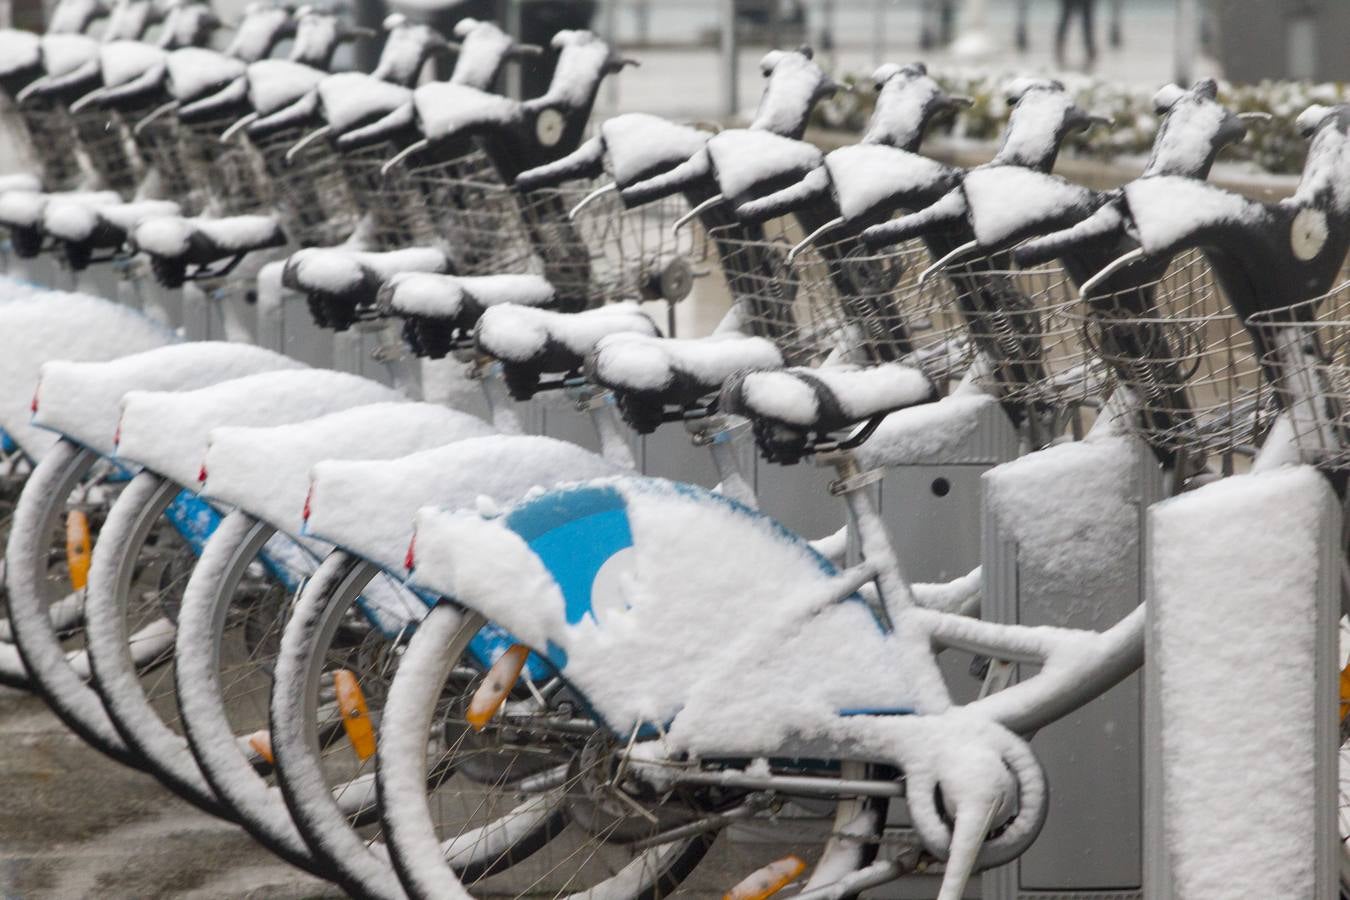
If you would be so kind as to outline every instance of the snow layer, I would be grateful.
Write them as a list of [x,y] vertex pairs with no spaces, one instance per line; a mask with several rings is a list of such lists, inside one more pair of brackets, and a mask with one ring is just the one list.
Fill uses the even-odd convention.
[[287,261],[288,274],[304,287],[334,294],[340,294],[357,288],[364,280],[367,272],[373,273],[379,282],[383,282],[402,272],[444,272],[449,264],[444,252],[435,248],[413,248],[384,252],[366,252],[332,248],[307,248],[296,252]]
[[607,119],[601,126],[600,131],[604,141],[605,157],[615,181],[621,186],[627,186],[640,176],[655,170],[684,161],[699,153],[712,136],[710,132],[671,122],[660,117],[641,113],[631,113]]
[[132,390],[159,391],[191,390],[261,372],[300,368],[302,364],[283,355],[251,345],[221,342],[195,342],[166,346],[104,362],[53,361],[42,365],[35,398],[36,408],[32,420],[34,425],[60,432],[107,457],[116,453],[115,438],[123,395]]
[[621,332],[633,332],[655,336],[659,332],[652,320],[635,303],[617,303],[577,313],[562,313],[511,304],[493,307],[485,311],[476,326],[475,338],[479,348],[503,361],[527,361],[541,354],[553,343],[579,356],[589,353],[604,336]]
[[160,325],[126,307],[87,295],[44,291],[25,299],[18,299],[0,304],[0,427],[32,458],[40,458],[57,440],[56,434],[31,424],[31,402],[43,363],[58,359],[96,361],[108,360],[169,344],[174,338]]
[[822,164],[824,158],[820,150],[811,144],[766,131],[738,129],[721,132],[708,140],[707,149],[716,173],[718,185],[723,195],[734,198],[744,195],[765,179],[795,174],[800,177]]
[[391,277],[381,300],[395,313],[455,319],[462,311],[466,298],[482,307],[489,307],[505,303],[533,306],[542,306],[551,303],[556,297],[553,286],[540,275],[514,274],[476,276],[461,276],[420,272],[403,272]]
[[0,175],[0,194],[11,191],[37,192],[41,190],[41,181],[37,176],[25,173],[16,173],[14,174]]
[[1021,79],[1009,86],[1008,93],[1017,99],[1004,132],[1004,139],[995,158],[996,162],[1013,165],[1039,166],[1056,155],[1059,141],[1068,117],[1076,108],[1073,98],[1055,83],[1034,79]]
[[42,37],[40,43],[44,70],[48,77],[56,78],[73,73],[88,63],[98,59],[100,47],[99,42],[83,34],[49,34]]
[[[450,79],[451,82],[485,90],[490,90],[506,54],[514,45],[514,41],[493,22],[464,18],[455,23],[454,34],[460,41],[460,47]],[[389,53],[389,41],[385,51]]]
[[985,247],[998,247],[1029,224],[1063,215],[1076,207],[1085,211],[1093,196],[1090,190],[1057,177],[1020,166],[1006,165],[980,167],[967,172],[963,183],[976,240]]
[[373,381],[348,374],[321,370],[302,369],[253,375],[190,391],[174,392],[131,391],[123,396],[119,433],[118,456],[148,468],[186,487],[196,487],[211,429],[229,425],[278,425],[310,419],[328,413],[361,405],[402,400],[402,395]]
[[1160,680],[1164,819],[1174,892],[1191,900],[1261,900],[1271,897],[1311,897],[1317,894],[1314,872],[1316,789],[1315,772],[1316,581],[1320,563],[1319,515],[1330,493],[1326,481],[1308,466],[1229,478],[1153,507],[1150,513],[1152,631],[1148,650],[1156,656]]
[[781,353],[773,343],[764,338],[730,334],[690,339],[678,339],[629,333],[606,336],[597,344],[592,361],[596,377],[605,384],[640,391],[656,391],[669,388],[681,374],[703,385],[718,386],[734,372],[744,369],[776,369],[784,365]]
[[792,51],[771,50],[761,59],[760,70],[768,79],[754,118],[748,128],[783,135],[797,134],[804,125],[818,93],[826,82],[826,76],[815,62],[800,52]]
[[877,429],[854,453],[864,470],[889,466],[928,464],[950,464],[961,461],[966,452],[965,444],[990,417],[1004,415],[994,396],[977,391],[957,392],[933,402],[899,410],[887,416]]
[[1125,196],[1142,248],[1147,255],[1173,250],[1180,241],[1200,227],[1224,224],[1233,224],[1256,221],[1262,214],[1262,206],[1236,194],[1194,179],[1172,176],[1162,176],[1132,181],[1124,187]]
[[886,144],[905,148],[917,144],[922,137],[932,108],[943,100],[944,93],[940,85],[930,77],[921,65],[898,66],[893,64],[879,66],[872,76],[878,87],[873,114],[862,143]]
[[562,30],[555,33],[549,44],[560,53],[548,89],[535,103],[545,105],[562,104],[578,110],[589,103],[610,59],[610,46],[592,32],[581,30]]
[[116,87],[129,83],[154,71],[163,71],[167,63],[167,52],[158,47],[138,40],[113,41],[103,45],[100,51],[100,61],[104,87]]
[[1215,151],[1215,141],[1233,114],[1212,99],[1186,92],[1174,100],[1160,126],[1154,141],[1150,158],[1143,175],[1168,174],[1202,176],[1206,163]]
[[834,186],[841,215],[847,219],[853,219],[869,212],[881,203],[899,195],[933,189],[951,174],[950,168],[934,160],[896,148],[879,144],[858,144],[834,150],[825,157],[825,165]]
[[250,64],[247,69],[249,103],[254,111],[261,116],[267,116],[288,106],[315,89],[326,74],[316,68],[287,60],[266,59]]
[[468,126],[483,123],[505,124],[518,120],[521,114],[519,102],[461,84],[445,82],[433,82],[417,88],[413,93],[413,101],[423,134],[430,139],[442,138]]
[[362,72],[346,72],[327,76],[318,83],[318,90],[326,121],[338,135],[345,133],[355,126],[370,119],[382,116],[410,102],[414,92],[403,86],[383,81]]
[[0,75],[8,75],[38,65],[41,61],[42,56],[40,36],[31,32],[8,28],[0,30]]
[[745,378],[742,388],[742,399],[748,412],[793,425],[810,426],[820,423],[822,415],[816,385],[820,385],[837,400],[843,413],[851,421],[859,421],[881,412],[921,403],[933,397],[933,385],[921,371],[899,364],[886,364],[869,367],[837,366],[752,373]]
[[274,427],[223,427],[212,430],[203,468],[207,473],[202,495],[234,506],[292,535],[300,533],[311,466],[323,460],[386,460],[460,440],[492,434],[492,428],[480,419],[430,403],[394,402],[362,406],[325,415],[306,421]]
[[169,84],[171,92],[175,99],[184,102],[192,101],[246,74],[246,64],[239,59],[205,48],[188,47],[171,52],[168,58]]
[[322,461],[312,468],[306,533],[354,552],[390,571],[402,572],[417,509],[429,504],[448,509],[473,508],[482,496],[503,507],[517,501],[534,487],[616,474],[617,468],[596,454],[557,439],[529,436],[494,436],[467,440],[390,461]]

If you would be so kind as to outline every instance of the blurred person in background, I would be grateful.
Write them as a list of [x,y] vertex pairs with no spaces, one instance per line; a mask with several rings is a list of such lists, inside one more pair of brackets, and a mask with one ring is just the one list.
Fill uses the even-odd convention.
[[1060,0],[1060,14],[1056,32],[1055,47],[1056,63],[1060,69],[1066,68],[1065,42],[1073,17],[1081,18],[1084,41],[1085,55],[1085,69],[1090,70],[1094,67],[1097,55],[1095,39],[1094,10],[1096,0]]

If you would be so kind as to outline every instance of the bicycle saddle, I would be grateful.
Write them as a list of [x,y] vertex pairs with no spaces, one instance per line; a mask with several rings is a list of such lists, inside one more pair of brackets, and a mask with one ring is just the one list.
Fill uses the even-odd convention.
[[[437,404],[401,401],[363,405],[288,424],[228,426],[212,429],[201,468],[201,492],[206,497],[230,504],[292,535],[301,530],[310,470],[318,461],[339,459],[362,460],[392,459],[460,440],[491,435],[493,428],[479,418]],[[259,472],[269,473],[267,478],[258,478]]]
[[215,341],[175,343],[105,362],[57,361],[44,363],[34,396],[33,424],[61,433],[108,457],[117,450],[114,442],[122,396],[131,390],[190,390],[261,372],[300,368],[304,364],[278,353],[245,343]]
[[491,307],[482,314],[475,328],[475,342],[480,351],[502,362],[507,386],[515,400],[528,400],[541,389],[540,378],[545,373],[578,373],[581,369],[586,357],[603,337],[622,332],[656,335],[658,331],[654,323],[634,303],[619,303],[575,313],[567,313],[510,304]]
[[623,418],[640,434],[652,433],[660,424],[673,418],[684,418],[686,412],[719,391],[726,380],[738,371],[779,369],[784,365],[782,355],[773,343],[763,338],[730,333],[691,339],[667,338],[625,333],[608,336],[598,342],[594,351],[587,357],[585,369],[588,380],[613,391]]
[[[288,240],[278,221],[270,215],[241,215],[221,218],[162,216],[140,222],[131,232],[129,242],[133,249],[149,256],[156,279],[167,288],[180,288],[186,280],[218,276],[226,273],[246,255],[253,251],[283,246]],[[208,266],[221,261],[228,261],[224,269],[206,270]],[[197,267],[189,276],[188,266]]]
[[139,41],[116,41],[101,46],[99,57],[102,87],[87,93],[70,106],[71,111],[76,112],[93,103],[106,108],[127,105],[144,97],[158,93],[167,75],[168,50]]
[[771,462],[794,464],[830,433],[841,431],[870,420],[878,422],[885,414],[938,399],[932,383],[920,370],[893,362],[870,367],[834,366],[737,373],[723,385],[719,400],[722,411],[750,418],[761,453]]
[[403,336],[415,355],[437,359],[445,357],[457,344],[469,338],[478,320],[487,308],[505,303],[538,307],[554,304],[557,299],[553,286],[541,276],[525,274],[469,276],[415,272],[394,274],[379,290],[375,304],[383,314],[404,318]]
[[569,480],[610,477],[621,471],[601,456],[571,443],[547,437],[498,435],[471,438],[388,461],[328,460],[318,462],[311,470],[309,493],[304,509],[305,533],[352,551],[393,572],[403,571],[417,509],[429,504],[451,508],[473,508],[483,495],[500,505],[509,505],[537,486]]
[[283,285],[305,295],[313,318],[320,327],[344,331],[373,310],[377,294],[384,283],[400,272],[445,272],[451,264],[443,251],[433,248],[411,248],[382,252],[367,252],[338,248],[305,248],[291,255],[286,262],[282,276]]
[[181,213],[178,204],[170,201],[151,200],[116,203],[93,203],[57,198],[46,205],[43,214],[43,230],[52,237],[62,242],[64,253],[71,270],[80,271],[88,266],[96,249],[116,250],[126,242],[128,236],[140,222],[153,217],[176,217]]
[[303,368],[250,375],[190,391],[130,391],[122,397],[116,454],[188,487],[196,486],[212,429],[229,425],[278,425],[307,420],[328,413],[363,405],[404,400],[400,393],[371,380],[341,372]]
[[28,84],[42,76],[43,72],[42,36],[30,32],[16,29],[2,29],[0,33],[0,89],[12,98]]
[[22,258],[32,258],[40,252],[43,240],[42,223],[46,205],[57,199],[100,205],[117,203],[122,198],[114,192],[104,191],[47,193],[23,190],[11,190],[0,195],[0,227],[7,227],[10,231],[11,244],[16,255]]
[[41,181],[37,176],[27,173],[18,173],[7,175],[0,175],[0,195],[12,191],[38,192],[42,190]]

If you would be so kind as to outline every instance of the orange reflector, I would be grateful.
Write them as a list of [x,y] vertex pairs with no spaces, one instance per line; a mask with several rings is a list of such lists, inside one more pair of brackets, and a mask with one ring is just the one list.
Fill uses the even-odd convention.
[[67,514],[66,525],[66,553],[70,583],[75,591],[80,591],[86,587],[90,568],[92,548],[88,516],[83,510],[73,510]]
[[1350,713],[1350,666],[1348,666],[1340,673],[1340,718],[1343,722]]
[[529,654],[529,648],[521,644],[514,644],[503,653],[490,669],[474,694],[466,714],[466,720],[475,730],[481,732],[505,701],[519,677]]
[[763,900],[775,894],[797,878],[806,869],[806,862],[794,855],[789,855],[764,866],[739,883],[724,895],[724,900]]
[[247,739],[247,743],[253,751],[269,765],[275,764],[270,737],[270,730],[262,729],[251,734]]
[[337,702],[343,717],[343,724],[347,737],[359,759],[364,761],[373,756],[376,750],[376,739],[364,694],[353,672],[345,669],[339,669],[333,674]]

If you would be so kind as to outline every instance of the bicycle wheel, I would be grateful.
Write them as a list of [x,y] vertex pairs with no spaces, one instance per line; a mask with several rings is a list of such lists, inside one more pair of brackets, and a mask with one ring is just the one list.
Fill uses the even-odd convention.
[[[83,614],[84,591],[73,590],[64,550],[67,515],[87,499],[83,485],[97,482],[98,454],[62,439],[47,453],[31,474],[17,503],[6,550],[6,581],[10,622],[14,629],[15,647],[0,646],[0,658],[7,670],[18,661],[9,657],[12,649],[29,681],[66,725],[92,746],[120,762],[141,769],[144,759],[124,742],[108,716],[99,695],[87,684],[88,670],[83,629],[72,625],[59,634],[53,626],[52,605],[78,606]],[[110,494],[100,501],[98,514],[86,517],[92,533],[98,531],[101,508],[111,502]]]
[[[383,847],[373,794],[374,760],[364,739],[344,724],[344,707],[338,697],[338,673],[344,673],[358,686],[367,724],[379,721],[404,634],[409,633],[426,608],[375,565],[340,550],[326,558],[300,593],[284,631],[272,691],[270,721],[277,780],[294,822],[315,855],[339,873],[339,882],[356,895],[380,898],[405,897]],[[375,583],[381,596],[404,594],[412,606],[399,610],[399,603],[384,603],[375,615],[357,602]]]
[[237,510],[223,517],[207,544],[184,592],[176,647],[175,681],[183,728],[196,761],[210,786],[248,832],[280,857],[330,881],[336,873],[311,854],[292,821],[281,794],[271,783],[271,746],[267,732],[269,696],[283,628],[288,612],[288,600],[318,563],[309,552],[268,525]]
[[119,735],[144,761],[145,767],[171,791],[207,812],[229,819],[228,812],[202,776],[181,733],[173,691],[174,641],[182,594],[197,557],[190,539],[184,534],[189,518],[203,520],[192,524],[209,530],[212,513],[208,507],[191,497],[177,483],[145,470],[132,480],[110,512],[94,554],[86,618],[93,685]]
[[[807,865],[830,858],[820,877],[833,880],[868,863],[874,855],[885,816],[884,798],[776,799],[720,788],[652,784],[627,765],[632,743],[616,737],[584,715],[585,704],[557,683],[529,684],[481,734],[468,727],[463,711],[479,682],[478,671],[458,664],[483,626],[483,619],[442,604],[427,615],[410,642],[394,679],[381,728],[377,782],[391,858],[408,894],[419,899],[452,896],[455,872],[451,861],[472,859],[476,866],[460,865],[460,880],[491,896],[660,897],[679,888],[720,893],[770,863],[792,857]],[[864,770],[850,762],[838,771],[850,778]],[[460,805],[455,818],[438,812],[441,806]],[[457,819],[455,830],[439,830],[436,823]],[[534,825],[546,816],[552,819],[547,830]]]
[[[7,544],[15,507],[31,469],[26,458],[17,448],[5,450],[2,445],[4,435],[0,435],[0,546]],[[8,617],[4,572],[5,566],[4,559],[0,556],[0,643],[13,643],[12,629]],[[12,676],[18,681],[25,681],[20,672]],[[0,666],[0,683],[4,683],[5,673]]]

